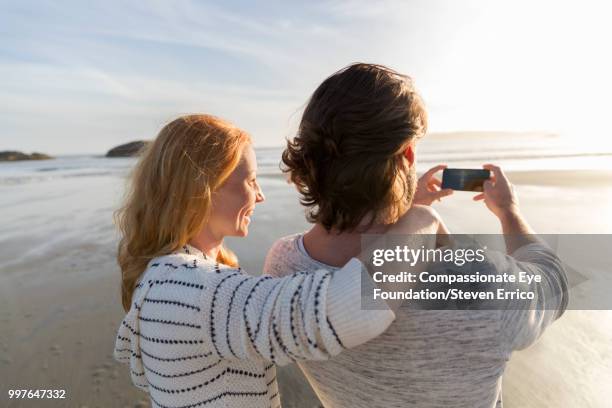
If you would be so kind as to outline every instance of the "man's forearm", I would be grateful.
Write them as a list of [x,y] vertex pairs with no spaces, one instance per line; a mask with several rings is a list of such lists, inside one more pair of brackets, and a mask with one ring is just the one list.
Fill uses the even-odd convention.
[[521,247],[528,244],[533,243],[540,242],[535,235],[535,231],[529,226],[527,222],[518,210],[509,211],[500,218],[503,233],[506,245],[507,253],[511,254]]

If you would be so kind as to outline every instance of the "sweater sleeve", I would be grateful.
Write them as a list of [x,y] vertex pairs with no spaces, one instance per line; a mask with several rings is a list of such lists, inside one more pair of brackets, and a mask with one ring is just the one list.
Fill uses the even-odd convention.
[[519,284],[519,290],[534,292],[534,298],[530,300],[518,301],[513,301],[512,306],[502,311],[502,342],[509,352],[526,348],[537,340],[549,325],[563,314],[568,304],[568,285],[566,273],[561,261],[548,246],[543,243],[532,243],[516,250],[509,259],[509,266],[513,272],[524,271],[529,276],[541,276],[541,283]]
[[394,312],[385,307],[375,310],[361,310],[361,280],[370,276],[362,271],[363,265],[356,259],[352,259],[348,264],[334,273],[324,270],[319,270],[313,273],[298,272],[284,277],[273,277],[269,276],[253,277],[236,270],[220,270],[206,284],[206,289],[202,293],[204,338],[210,339],[213,351],[221,358],[262,359],[281,365],[302,360],[325,360],[337,354],[345,348],[354,347],[382,334],[395,318]]

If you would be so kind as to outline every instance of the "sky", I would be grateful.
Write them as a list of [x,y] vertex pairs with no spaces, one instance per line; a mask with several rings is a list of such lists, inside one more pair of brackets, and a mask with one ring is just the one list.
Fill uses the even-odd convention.
[[428,107],[432,132],[466,130],[545,131],[570,135],[581,143],[592,142],[611,148],[610,99],[612,92],[612,56],[609,50],[612,37],[609,7],[604,1],[522,1],[464,0],[259,2],[213,1],[8,1],[0,0],[0,150],[38,151],[51,154],[103,153],[115,145],[139,139],[152,139],[164,124],[182,114],[202,112],[224,117],[252,134],[256,146],[279,146],[295,131],[302,109],[317,85],[337,70],[355,61],[385,64],[413,78]]

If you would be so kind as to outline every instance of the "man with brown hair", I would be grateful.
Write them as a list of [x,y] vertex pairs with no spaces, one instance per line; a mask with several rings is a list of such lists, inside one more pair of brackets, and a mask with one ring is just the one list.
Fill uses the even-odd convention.
[[[362,233],[383,233],[407,211],[417,212],[422,223],[406,226],[406,234],[448,234],[440,216],[428,205],[452,192],[440,189],[434,174],[445,166],[435,166],[416,182],[415,147],[428,128],[426,110],[410,78],[383,66],[368,64],[353,64],[327,78],[313,94],[302,117],[297,136],[288,142],[282,158],[285,168],[300,194],[302,204],[308,208],[307,219],[315,225],[308,231],[282,238],[275,243],[268,254],[264,268],[265,273],[278,276],[288,270],[314,271],[323,267],[332,271],[360,252]],[[540,296],[529,310],[460,311],[454,310],[412,310],[404,303],[391,327],[377,338],[326,362],[304,362],[299,365],[325,407],[501,407],[501,378],[511,353],[532,343],[550,323],[561,315],[567,303],[566,296],[552,297]],[[545,284],[555,289],[566,288],[566,279],[558,260],[548,248],[533,237],[534,233],[520,214],[517,198],[509,181],[499,167],[490,164],[482,166],[492,171],[494,177],[485,183],[483,193],[477,196],[500,220],[509,255],[503,261],[512,266],[523,261],[532,263],[537,270],[549,278]],[[329,322],[332,332],[334,322]]]

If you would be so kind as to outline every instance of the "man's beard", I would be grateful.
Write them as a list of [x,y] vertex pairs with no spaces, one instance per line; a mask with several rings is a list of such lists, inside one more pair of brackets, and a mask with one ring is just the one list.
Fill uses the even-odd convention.
[[395,193],[395,204],[385,212],[382,215],[377,222],[384,224],[393,224],[410,209],[416,191],[417,183],[417,178],[415,166],[413,165],[406,171],[399,174],[394,183],[393,190]]
[[406,188],[404,196],[404,200],[402,201],[406,206],[401,213],[402,216],[412,205],[417,186],[416,166],[414,165],[409,168],[409,170],[405,174],[405,186]]

